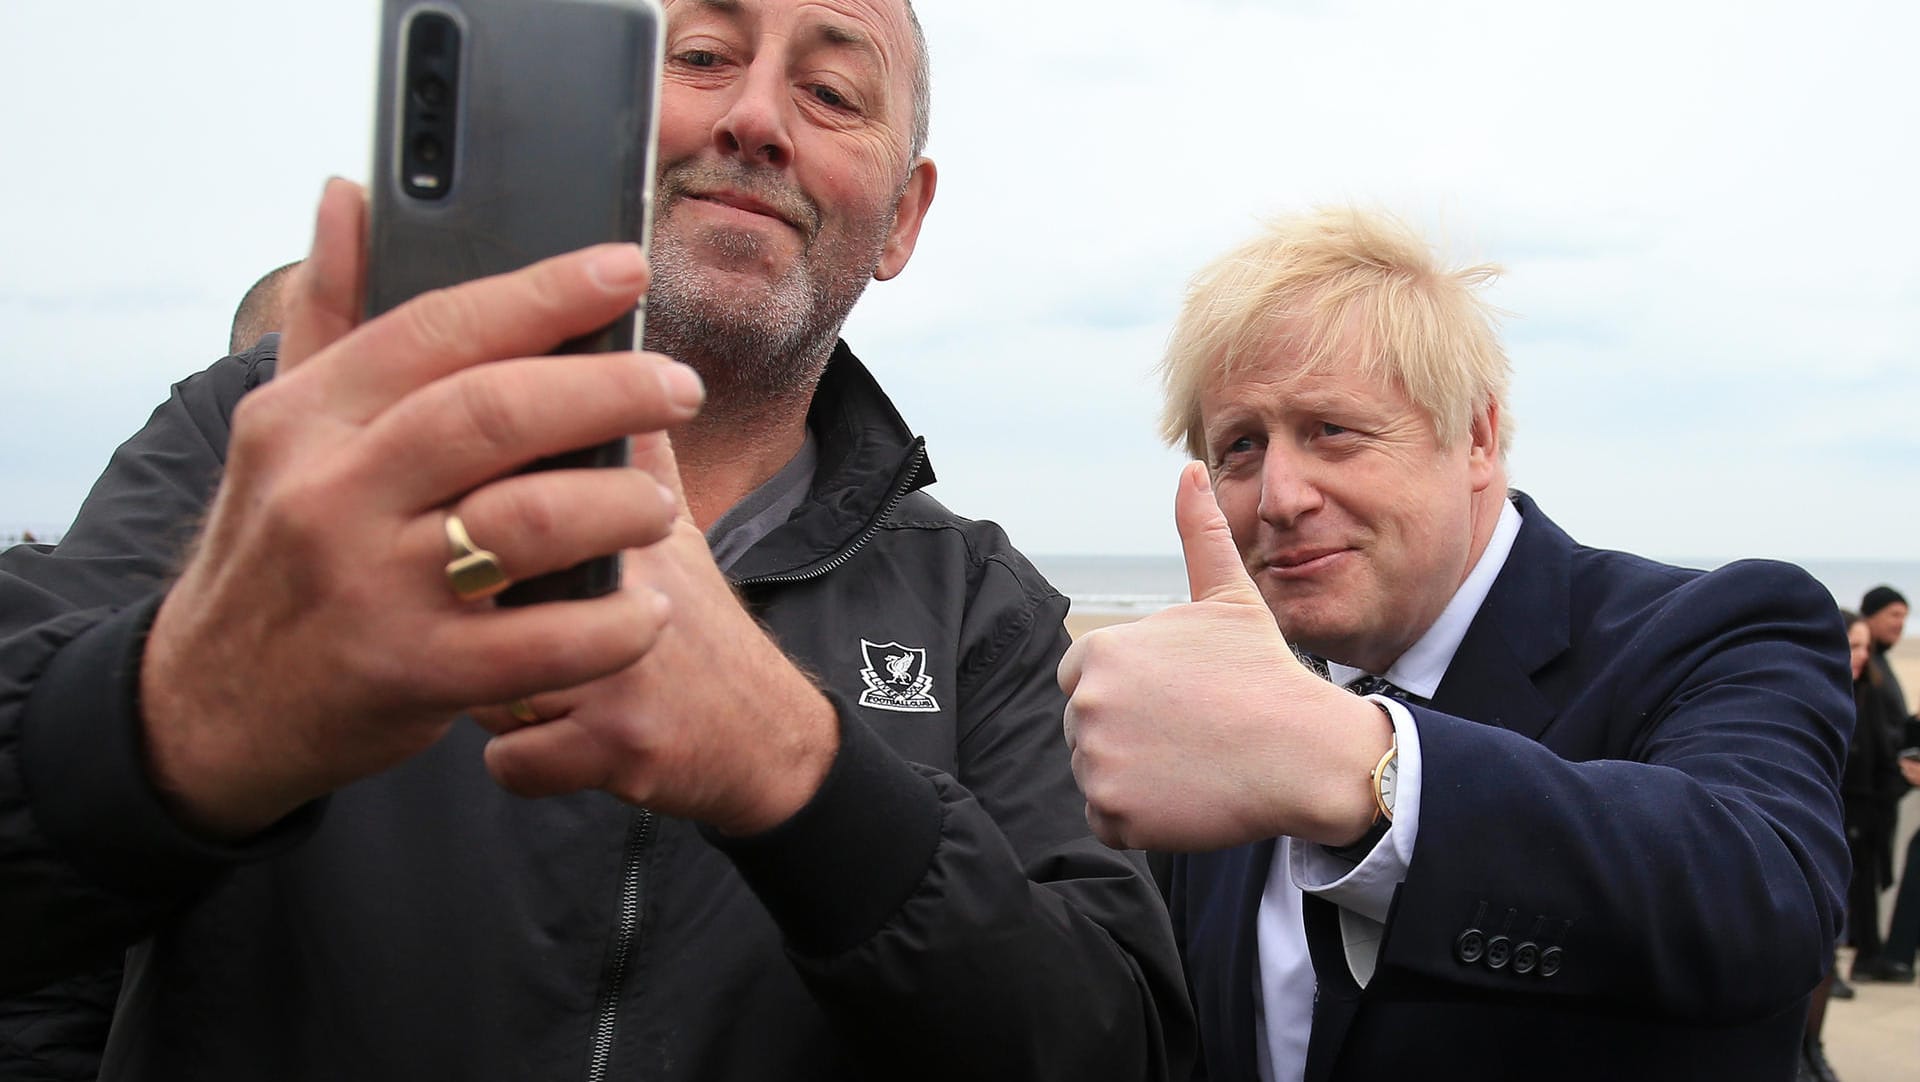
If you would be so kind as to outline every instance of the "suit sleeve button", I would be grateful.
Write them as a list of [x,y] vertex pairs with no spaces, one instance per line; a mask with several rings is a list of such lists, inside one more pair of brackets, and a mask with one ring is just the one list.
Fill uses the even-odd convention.
[[1494,971],[1502,970],[1511,959],[1512,947],[1509,938],[1504,935],[1495,935],[1487,940],[1485,950],[1485,961],[1488,968]]
[[1512,966],[1514,972],[1522,976],[1532,972],[1539,963],[1539,950],[1535,942],[1525,941],[1516,946],[1513,951]]
[[1469,928],[1461,933],[1456,940],[1456,957],[1462,964],[1471,965],[1479,961],[1485,952],[1486,943],[1484,933],[1476,928]]
[[1560,947],[1551,947],[1541,952],[1538,971],[1539,975],[1543,978],[1553,977],[1559,972],[1563,964],[1563,953]]

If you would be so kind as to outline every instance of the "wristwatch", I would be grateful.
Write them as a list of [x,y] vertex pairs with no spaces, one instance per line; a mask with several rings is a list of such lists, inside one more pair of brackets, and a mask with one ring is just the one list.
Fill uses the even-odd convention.
[[1365,834],[1350,845],[1326,848],[1335,856],[1357,863],[1365,858],[1385,835],[1391,826],[1397,787],[1397,735],[1372,769],[1369,778],[1376,807],[1376,816]]

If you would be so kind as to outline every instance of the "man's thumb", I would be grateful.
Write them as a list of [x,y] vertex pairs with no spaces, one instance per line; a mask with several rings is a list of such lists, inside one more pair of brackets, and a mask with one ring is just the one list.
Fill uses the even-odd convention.
[[311,252],[282,287],[285,300],[276,373],[282,377],[317,353],[353,330],[361,319],[361,293],[365,275],[366,195],[356,184],[332,177],[323,191]]
[[1183,471],[1176,496],[1175,517],[1184,553],[1192,600],[1264,604],[1243,565],[1227,523],[1216,502],[1206,468],[1201,462],[1191,462]]
[[671,494],[675,502],[677,516],[692,523],[693,519],[684,490],[683,481],[677,467],[677,459],[669,437],[664,431],[635,435],[630,441],[631,465],[653,475]]

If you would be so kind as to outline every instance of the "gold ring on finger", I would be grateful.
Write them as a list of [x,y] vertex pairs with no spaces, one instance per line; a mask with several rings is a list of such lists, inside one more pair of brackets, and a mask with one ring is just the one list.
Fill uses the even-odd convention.
[[445,574],[452,591],[463,601],[474,601],[494,596],[512,584],[494,553],[480,548],[473,543],[460,516],[450,510],[445,516],[444,529],[452,557],[445,565]]

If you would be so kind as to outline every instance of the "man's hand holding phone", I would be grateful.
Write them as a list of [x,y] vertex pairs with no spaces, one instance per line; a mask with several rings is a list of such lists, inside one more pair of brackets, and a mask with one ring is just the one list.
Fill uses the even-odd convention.
[[294,284],[277,378],[244,399],[234,415],[226,472],[198,541],[156,616],[143,656],[139,693],[155,781],[187,821],[215,836],[238,837],[260,830],[309,799],[393,765],[431,745],[464,708],[525,698],[624,671],[647,652],[668,617],[665,599],[643,580],[605,597],[508,609],[458,598],[447,579],[449,511],[515,580],[658,542],[673,530],[676,507],[668,481],[642,469],[561,470],[514,476],[527,462],[568,449],[672,427],[697,413],[702,393],[693,372],[661,357],[630,353],[575,355],[558,364],[541,355],[632,310],[648,284],[644,258],[636,245],[605,245],[420,297],[376,319],[359,323],[366,268],[365,195],[350,183],[334,181],[323,196],[313,251]]
[[[783,822],[810,800],[823,781],[839,748],[838,719],[829,701],[789,659],[739,601],[674,486],[680,514],[666,540],[624,553],[624,577],[629,584],[644,583],[668,596],[672,615],[651,649],[633,665],[592,683],[531,698],[532,721],[503,706],[477,710],[473,717],[497,735],[485,752],[488,769],[504,788],[530,798],[595,788],[666,814],[706,822],[733,836],[759,833]],[[635,439],[632,462],[663,479],[679,477],[670,442],[663,435]]]

